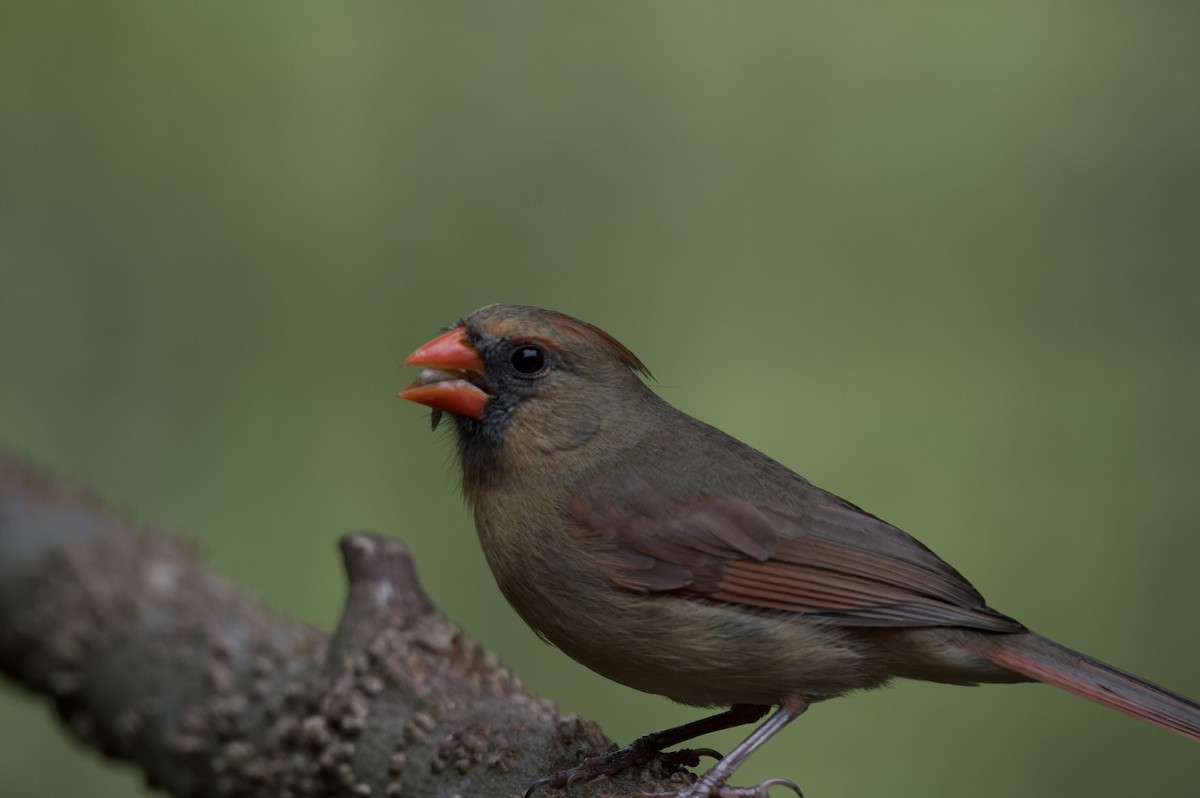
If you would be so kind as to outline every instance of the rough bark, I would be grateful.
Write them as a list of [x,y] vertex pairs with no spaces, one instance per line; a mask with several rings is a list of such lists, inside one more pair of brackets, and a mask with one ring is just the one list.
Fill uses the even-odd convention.
[[[367,533],[347,534],[340,543],[350,588],[340,625],[332,636],[279,615],[202,565],[186,543],[141,526],[78,488],[47,475],[11,453],[0,450],[0,672],[51,700],[69,730],[88,745],[142,769],[148,784],[175,796],[520,796],[534,780],[611,747],[595,723],[557,715],[549,703],[524,692],[516,676],[433,607],[417,582],[407,548],[398,540]],[[571,789],[572,796],[630,795],[669,783],[659,765]]]

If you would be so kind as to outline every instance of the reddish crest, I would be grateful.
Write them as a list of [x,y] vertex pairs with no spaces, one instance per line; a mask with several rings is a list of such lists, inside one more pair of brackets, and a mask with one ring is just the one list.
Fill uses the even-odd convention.
[[555,311],[545,311],[560,326],[569,331],[578,337],[591,341],[608,349],[623,363],[632,370],[648,378],[653,379],[653,375],[636,355],[611,335],[603,330],[593,325],[562,313]]

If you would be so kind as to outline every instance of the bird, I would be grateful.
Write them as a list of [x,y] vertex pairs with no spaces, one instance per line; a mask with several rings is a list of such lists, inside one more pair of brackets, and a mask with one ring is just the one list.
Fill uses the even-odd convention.
[[[1200,703],[1052,641],[991,607],[966,578],[911,535],[806,479],[753,447],[673,407],[650,388],[651,372],[634,353],[601,328],[554,310],[493,303],[462,318],[402,361],[422,371],[398,396],[431,407],[434,430],[447,414],[452,419],[462,490],[473,515],[482,549],[502,595],[538,636],[607,679],[688,705],[721,710],[705,718],[638,738],[627,747],[537,781],[527,795],[606,775],[659,758],[691,766],[706,754],[719,759],[672,798],[764,798],[774,785],[799,790],[788,778],[734,787],[728,781],[747,758],[814,703],[904,678],[951,684],[1044,682],[1188,737],[1200,740]],[[708,749],[663,750],[708,732],[757,722],[775,711],[723,758]]]

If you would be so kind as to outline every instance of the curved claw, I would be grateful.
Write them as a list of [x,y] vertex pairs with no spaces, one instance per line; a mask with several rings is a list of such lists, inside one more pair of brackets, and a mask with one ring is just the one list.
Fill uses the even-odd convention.
[[583,782],[589,781],[594,777],[581,768],[575,770],[567,779],[562,789],[569,792],[574,785]]
[[553,778],[547,777],[538,780],[532,784],[524,794],[523,798],[530,798],[538,789],[550,786]]
[[702,756],[708,756],[717,761],[724,759],[724,755],[714,749],[708,748],[702,748],[698,749],[690,749],[698,758]]
[[804,798],[802,791],[795,782],[785,778],[773,778],[763,782],[758,786],[763,789],[764,797],[769,789],[774,786],[784,786],[794,791],[800,798]]
[[660,753],[657,758],[665,765],[669,767],[677,766],[690,767],[697,767],[702,756],[708,756],[718,761],[722,759],[723,755],[711,748],[689,749],[691,748],[674,751]]

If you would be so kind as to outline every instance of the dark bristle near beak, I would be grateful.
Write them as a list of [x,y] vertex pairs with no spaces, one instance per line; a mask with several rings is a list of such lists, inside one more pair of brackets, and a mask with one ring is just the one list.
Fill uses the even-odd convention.
[[431,426],[431,430],[435,432],[444,415],[443,411],[436,408],[432,410],[430,418]]

